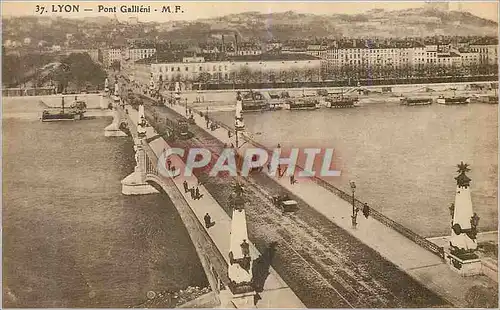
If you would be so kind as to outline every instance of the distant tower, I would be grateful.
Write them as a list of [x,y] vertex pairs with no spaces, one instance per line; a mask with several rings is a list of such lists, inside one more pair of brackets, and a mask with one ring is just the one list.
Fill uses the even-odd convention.
[[458,171],[459,175],[455,178],[457,185],[454,205],[450,208],[452,219],[451,235],[449,241],[450,245],[448,259],[451,267],[463,275],[473,275],[481,272],[481,264],[478,256],[474,253],[477,248],[477,242],[476,237],[479,218],[473,211],[470,189],[470,178],[465,173],[469,171],[468,165],[461,162],[458,166]]
[[[252,284],[253,282],[252,264],[253,260],[250,251],[245,209],[245,201],[243,195],[244,190],[239,180],[240,176],[238,175],[236,184],[234,188],[234,192],[231,197],[233,210],[232,213],[230,239],[230,245],[228,275],[231,284],[230,289],[232,294],[231,301],[237,308],[249,308],[254,307],[254,297],[256,294]],[[235,137],[236,141],[235,152],[237,153],[242,132],[245,127],[241,113],[242,109],[242,98],[238,91],[236,103],[235,122]]]

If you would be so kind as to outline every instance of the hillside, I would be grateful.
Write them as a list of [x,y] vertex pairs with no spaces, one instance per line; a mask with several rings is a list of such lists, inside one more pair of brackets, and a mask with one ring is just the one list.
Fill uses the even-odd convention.
[[161,41],[190,43],[204,42],[211,39],[219,41],[223,34],[231,41],[235,32],[242,40],[255,39],[265,40],[272,39],[284,40],[320,37],[336,38],[341,37],[359,38],[388,37],[419,37],[440,35],[453,36],[497,36],[498,23],[475,16],[467,12],[455,11],[442,11],[425,8],[416,8],[397,11],[386,11],[381,9],[371,10],[361,14],[337,14],[325,15],[303,14],[291,11],[276,13],[247,12],[208,19],[200,19],[193,21],[171,21],[159,23],[141,23],[134,25],[119,22],[107,17],[89,17],[82,19],[51,18],[27,16],[3,19],[3,41],[23,42],[24,38],[31,38],[30,48],[38,49],[37,43],[42,41],[44,46],[60,45],[75,48],[95,48],[123,44],[129,39],[143,39],[151,42],[157,38]]
[[[291,12],[264,14],[256,12],[248,12],[211,19],[197,20],[198,25],[206,25],[198,31],[205,34],[209,28],[213,35],[225,30],[239,33],[243,38],[255,38],[266,39],[275,38],[280,40],[315,37],[336,37],[340,36],[355,37],[399,37],[445,35],[469,36],[478,35],[496,35],[498,26],[495,22],[475,16],[467,12],[453,11],[447,12],[424,8],[395,11],[372,10],[365,13],[352,15],[344,14],[323,15],[303,14]],[[175,31],[175,37],[194,33],[192,28],[184,34],[184,28],[189,27],[190,23],[183,27],[178,27]]]

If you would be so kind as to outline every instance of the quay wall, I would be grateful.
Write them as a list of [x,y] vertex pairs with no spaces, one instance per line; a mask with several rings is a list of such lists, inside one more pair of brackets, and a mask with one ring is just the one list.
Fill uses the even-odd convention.
[[[284,91],[289,93],[290,96],[295,97],[302,96],[303,94],[310,95],[316,95],[318,89],[324,89],[333,92],[339,93],[343,92],[347,95],[357,96],[362,101],[370,102],[370,100],[385,100],[389,98],[403,95],[412,96],[423,96],[436,97],[442,94],[447,96],[460,95],[470,95],[480,93],[480,91],[468,89],[470,85],[481,85],[490,88],[492,83],[499,83],[494,81],[486,82],[468,82],[446,83],[422,84],[404,84],[371,86],[349,87],[284,88],[264,88],[255,90],[261,92],[268,92],[280,93]],[[229,90],[192,90],[182,91],[181,95],[183,100],[187,99],[188,104],[196,106],[223,106],[229,103],[234,104],[234,99],[238,91],[247,91],[243,89],[231,89]],[[358,94],[358,90],[367,90],[371,92],[368,95]],[[173,95],[173,92],[166,91],[162,94],[168,98]],[[391,88],[391,92],[382,92],[386,88]],[[399,100],[397,97],[393,99]]]

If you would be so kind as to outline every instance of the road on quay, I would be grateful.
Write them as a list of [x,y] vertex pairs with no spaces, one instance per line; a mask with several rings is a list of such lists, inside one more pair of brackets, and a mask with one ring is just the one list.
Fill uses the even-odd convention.
[[[357,308],[442,307],[451,306],[447,302],[412,278],[389,261],[336,225],[270,178],[261,173],[245,179],[249,237],[261,253],[267,253],[270,243],[276,243],[276,249],[271,263],[274,268],[308,308]],[[207,178],[206,174],[217,158],[212,158],[211,164],[204,170],[195,170],[195,175],[202,179],[205,186],[226,212],[230,215],[229,196],[232,192],[233,178],[228,176]],[[221,142],[197,126],[190,126],[190,130],[194,133],[194,138],[187,140],[177,140],[170,143],[172,147],[190,148],[197,147],[205,147],[218,154],[224,146]],[[147,120],[161,133],[166,131],[165,118],[178,119],[183,117],[166,106],[151,106],[152,100],[145,97]],[[299,210],[295,213],[282,214],[271,202],[269,197],[279,193],[286,193],[299,203]]]

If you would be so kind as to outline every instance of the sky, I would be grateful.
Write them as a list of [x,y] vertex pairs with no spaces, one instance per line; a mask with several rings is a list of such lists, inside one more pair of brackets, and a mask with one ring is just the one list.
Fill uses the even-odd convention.
[[[110,8],[116,7],[116,17],[120,20],[126,20],[130,17],[138,17],[139,21],[153,21],[162,22],[172,20],[193,20],[201,18],[211,18],[224,15],[249,11],[257,11],[263,13],[294,11],[299,13],[330,14],[338,13],[351,14],[361,13],[371,9],[395,10],[422,7],[425,3],[421,1],[408,1],[404,2],[396,1],[353,1],[349,2],[331,1],[308,1],[294,2],[282,1],[267,2],[247,1],[243,2],[227,1],[190,1],[168,2],[125,1],[115,2],[109,1],[95,2],[91,1],[55,2],[2,1],[2,16],[36,15],[40,16],[58,16],[72,18],[98,16],[114,17],[115,13],[111,12],[97,12],[99,4]],[[490,1],[450,2],[450,9],[467,11],[475,15],[498,22],[498,1]],[[60,4],[76,4],[81,6],[80,13],[59,13],[51,12],[51,6]],[[134,5],[151,6],[151,13],[123,13],[119,11],[122,5],[130,6]],[[182,12],[178,13],[160,13],[163,5],[170,5],[173,12],[175,5],[180,5]],[[41,15],[36,12],[36,5],[44,5],[49,12],[45,12]],[[94,12],[83,12],[84,8],[92,9]]]

